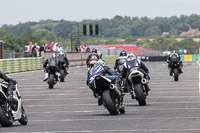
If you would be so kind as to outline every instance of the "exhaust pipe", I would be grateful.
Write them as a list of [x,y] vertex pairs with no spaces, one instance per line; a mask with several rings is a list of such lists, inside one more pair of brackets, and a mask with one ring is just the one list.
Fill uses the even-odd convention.
[[147,81],[144,77],[141,81],[142,84],[146,84],[147,82]]
[[122,94],[121,93],[118,89],[114,84],[111,84],[110,87],[112,89],[121,97],[124,97],[120,95]]

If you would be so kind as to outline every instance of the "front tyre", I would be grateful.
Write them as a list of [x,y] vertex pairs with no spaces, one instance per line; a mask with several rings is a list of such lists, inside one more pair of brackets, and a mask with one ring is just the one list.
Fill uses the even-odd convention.
[[65,74],[64,70],[62,68],[60,71],[60,82],[64,82]]
[[53,89],[54,83],[54,74],[50,74],[49,79],[49,89]]
[[146,97],[143,90],[142,85],[143,84],[139,83],[135,85],[135,89],[134,90],[136,96],[136,100],[137,99],[140,106],[142,106],[146,105]]
[[3,109],[6,107],[0,106],[0,123],[2,126],[3,127],[11,127],[13,123],[14,119],[13,121],[13,115],[12,117],[11,112],[6,109]]
[[22,105],[21,107],[22,112],[21,116],[21,119],[18,120],[19,123],[23,125],[27,125],[28,121],[28,119],[24,109]]
[[172,71],[174,71],[174,81],[178,81],[179,73],[178,69],[176,68]]
[[111,115],[117,115],[118,113],[117,107],[115,105],[110,95],[110,91],[109,90],[105,90],[102,94],[102,97],[105,105],[107,109]]

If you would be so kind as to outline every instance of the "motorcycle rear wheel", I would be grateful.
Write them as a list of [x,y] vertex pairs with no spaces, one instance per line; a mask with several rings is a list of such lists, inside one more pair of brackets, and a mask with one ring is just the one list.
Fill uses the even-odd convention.
[[107,109],[111,115],[117,115],[118,113],[117,107],[115,105],[110,95],[110,91],[109,90],[105,90],[102,94],[102,97],[104,102]]
[[11,112],[6,110],[7,109],[2,109],[1,105],[0,107],[0,123],[2,126],[3,127],[11,127],[13,123],[14,120],[12,114],[11,116]]
[[136,96],[136,100],[137,99],[140,106],[142,106],[146,105],[146,97],[143,90],[142,85],[143,84],[139,83],[135,85],[135,89],[134,90]]

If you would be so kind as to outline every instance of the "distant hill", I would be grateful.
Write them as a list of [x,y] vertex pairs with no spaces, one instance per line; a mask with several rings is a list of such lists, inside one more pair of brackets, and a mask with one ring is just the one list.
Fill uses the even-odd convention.
[[[98,20],[83,20],[80,22],[81,24],[90,23],[100,23],[104,26],[101,30],[103,31],[103,37],[128,37],[132,36],[139,37],[157,37],[161,36],[163,32],[167,32],[170,33],[166,36],[176,36],[180,35],[181,32],[186,31],[191,27],[191,28],[195,28],[200,29],[200,15],[197,15],[193,14],[189,16],[187,16],[183,15],[179,17],[173,16],[168,18],[166,17],[157,17],[153,19],[152,19],[145,17],[137,18],[139,17],[133,17],[125,16],[123,17],[118,15],[111,19],[105,19],[105,18]],[[23,32],[30,31],[34,33],[38,30],[44,29],[49,31],[55,34],[56,37],[66,39],[66,38],[70,38],[70,25],[78,22],[62,20],[58,21],[50,20],[42,20],[38,22],[32,22],[20,23],[16,25],[4,25],[0,28],[2,28],[11,33],[16,37],[19,37]],[[82,27],[79,28],[82,30]]]

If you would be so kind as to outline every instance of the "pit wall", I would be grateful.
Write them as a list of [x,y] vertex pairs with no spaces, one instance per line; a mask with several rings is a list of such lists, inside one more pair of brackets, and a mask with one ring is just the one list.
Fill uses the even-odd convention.
[[[43,68],[43,64],[46,59],[52,55],[52,52],[44,52],[46,53],[42,53],[42,57],[38,57],[20,58],[16,58],[4,59],[0,59],[0,71],[4,72],[5,73],[24,72],[27,71],[42,70]],[[86,64],[86,60],[89,53],[67,53],[67,57],[69,61],[71,67],[74,66],[81,66]]]

